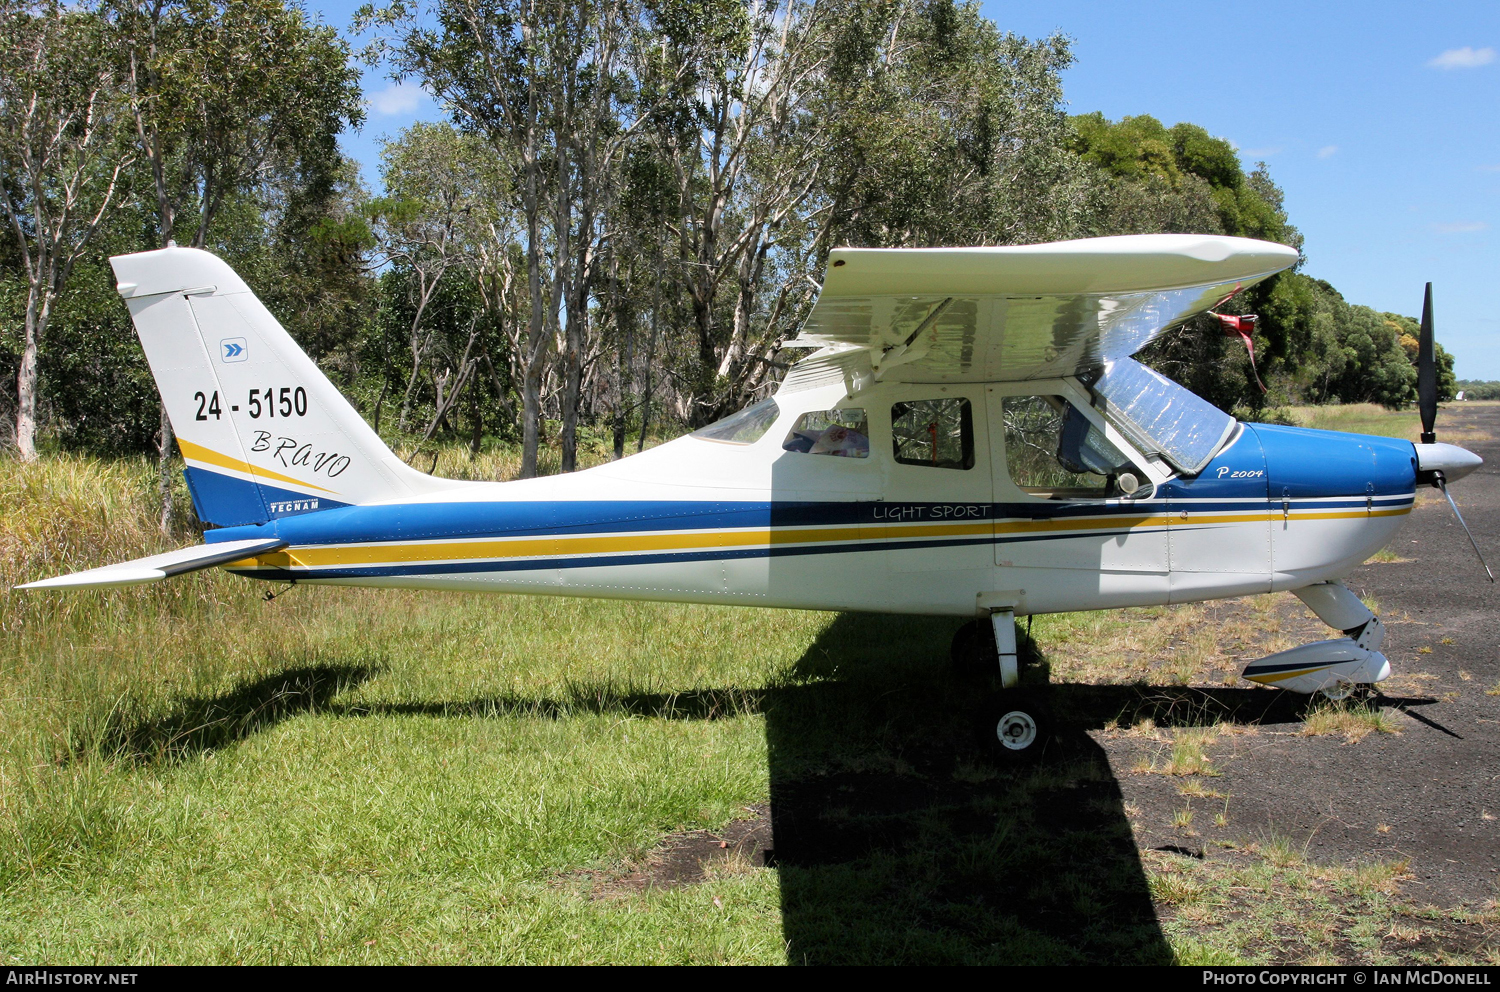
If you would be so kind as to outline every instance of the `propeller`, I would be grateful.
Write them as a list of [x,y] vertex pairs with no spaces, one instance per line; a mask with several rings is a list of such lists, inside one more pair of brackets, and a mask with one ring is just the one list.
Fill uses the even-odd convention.
[[[1425,290],[1418,351],[1418,407],[1422,428],[1420,444],[1436,446],[1435,422],[1438,402],[1438,392],[1432,299],[1432,284],[1428,281]],[[1448,488],[1444,469],[1435,465],[1422,473],[1423,481],[1428,481],[1443,493],[1470,542],[1492,584],[1495,579]],[[1444,457],[1440,454],[1431,461],[1442,462]],[[1419,467],[1422,460],[1419,448]]]

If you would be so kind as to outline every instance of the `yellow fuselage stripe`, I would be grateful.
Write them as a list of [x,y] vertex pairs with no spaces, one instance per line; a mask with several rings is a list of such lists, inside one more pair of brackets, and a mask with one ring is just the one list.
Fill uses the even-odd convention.
[[1273,683],[1323,670],[1333,666],[1329,665],[1322,665],[1305,669],[1264,675],[1244,675],[1247,680],[1263,684]]

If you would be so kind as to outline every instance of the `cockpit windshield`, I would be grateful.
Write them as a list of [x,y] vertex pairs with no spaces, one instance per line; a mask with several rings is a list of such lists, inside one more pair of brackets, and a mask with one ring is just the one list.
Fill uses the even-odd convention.
[[1236,427],[1235,419],[1171,380],[1129,357],[1108,363],[1102,376],[1092,387],[1097,406],[1107,419],[1146,454],[1155,454],[1186,474],[1195,474],[1207,465]]

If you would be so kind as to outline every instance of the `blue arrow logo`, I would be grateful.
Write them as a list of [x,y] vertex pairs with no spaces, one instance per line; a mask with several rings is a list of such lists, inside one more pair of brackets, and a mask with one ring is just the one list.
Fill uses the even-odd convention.
[[223,353],[221,357],[222,361],[227,363],[244,361],[248,358],[245,338],[221,339],[221,346]]

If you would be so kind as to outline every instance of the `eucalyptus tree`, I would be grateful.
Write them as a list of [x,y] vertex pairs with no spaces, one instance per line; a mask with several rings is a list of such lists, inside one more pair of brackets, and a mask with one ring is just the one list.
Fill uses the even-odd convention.
[[546,248],[542,241],[546,193],[542,158],[548,133],[545,103],[548,92],[549,44],[559,37],[542,4],[525,0],[443,0],[436,9],[437,27],[428,27],[418,22],[416,6],[398,1],[385,9],[365,12],[396,35],[389,52],[399,74],[418,77],[452,109],[455,122],[484,136],[500,159],[514,171],[512,186],[524,219],[526,286],[529,316],[522,343],[521,375],[523,448],[521,477],[535,476],[541,423],[541,390],[552,340],[542,282]]
[[214,220],[228,199],[263,182],[275,157],[285,157],[306,171],[337,169],[336,136],[346,128],[359,126],[365,118],[357,68],[350,63],[350,49],[331,26],[308,22],[301,9],[282,0],[109,0],[116,48],[124,67],[139,154],[150,165],[157,204],[157,235],[162,245],[172,241],[184,219],[191,221],[191,246],[206,245]]
[[758,362],[764,341],[753,340],[752,322],[781,226],[801,219],[818,184],[825,146],[808,104],[827,58],[820,41],[829,4],[817,5],[805,0],[667,0],[649,6],[648,26],[657,43],[641,47],[641,91],[655,101],[650,113],[652,137],[675,182],[676,205],[668,224],[677,241],[678,278],[691,300],[697,365],[690,417],[695,421],[708,420],[743,401],[748,381],[765,367]]
[[1062,107],[1061,71],[1073,62],[1067,39],[1059,34],[1035,41],[1004,33],[974,5],[944,0],[888,0],[879,4],[838,1],[842,10],[831,26],[829,67],[817,96],[817,114],[829,123],[831,149],[821,190],[838,243],[888,247],[1029,243],[1081,235],[1091,215],[1100,182],[1089,168],[1063,146],[1070,129]]
[[24,339],[17,379],[16,445],[23,460],[35,460],[36,410],[39,377],[38,350],[71,272],[119,197],[133,159],[121,141],[127,116],[121,77],[106,53],[105,23],[90,4],[65,5],[54,0],[0,0],[0,216],[14,237],[26,287]]
[[[190,246],[204,247],[220,210],[233,198],[264,183],[277,158],[291,162],[305,175],[338,170],[336,137],[344,128],[362,123],[363,108],[356,67],[351,65],[349,48],[331,27],[307,22],[301,10],[280,0],[107,0],[112,26],[110,49],[122,65],[138,154],[149,167],[155,195],[157,244],[170,245],[184,219],[191,225]],[[159,469],[162,530],[170,525],[172,435],[164,404],[160,412]]]
[[563,468],[575,467],[578,406],[592,286],[596,277],[605,187],[633,126],[619,120],[616,92],[622,74],[622,46],[633,40],[634,6],[631,0],[605,0],[589,4],[559,4],[528,0],[437,0],[431,27],[418,21],[415,7],[400,2],[368,16],[394,34],[388,50],[399,75],[419,77],[449,108],[456,124],[486,137],[498,158],[512,170],[511,188],[525,223],[526,292],[530,311],[524,338],[521,382],[523,434],[522,477],[535,475],[542,414],[542,387],[554,341],[560,347],[562,363]]
[[[438,336],[438,325],[424,319],[443,279],[454,269],[476,276],[490,235],[503,225],[505,183],[498,162],[483,142],[443,124],[416,123],[384,147],[380,164],[387,195],[373,204],[384,260],[397,265],[411,293],[411,319],[406,332],[411,355],[411,371],[401,401],[398,429],[405,432],[420,375]],[[479,321],[473,320],[458,367],[446,373],[447,390],[434,379],[439,398],[434,424],[456,403],[478,360],[474,353]]]

